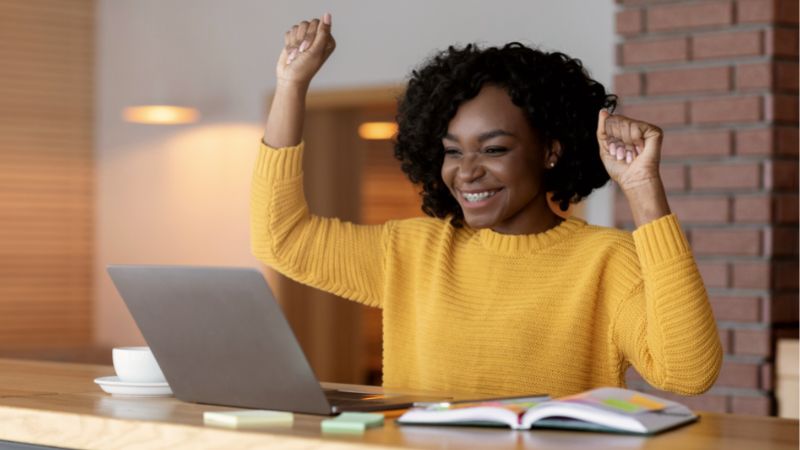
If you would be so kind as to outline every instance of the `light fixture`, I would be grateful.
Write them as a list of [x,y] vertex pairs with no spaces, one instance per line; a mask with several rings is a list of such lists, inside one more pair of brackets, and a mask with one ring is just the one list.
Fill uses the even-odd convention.
[[392,138],[398,131],[398,127],[396,123],[392,122],[364,122],[358,128],[358,133],[361,138],[367,140],[387,140]]
[[123,110],[123,117],[126,121],[130,122],[146,124],[159,124],[163,125],[186,124],[196,122],[199,117],[199,111],[194,108],[174,106],[175,105],[142,105],[127,107]]

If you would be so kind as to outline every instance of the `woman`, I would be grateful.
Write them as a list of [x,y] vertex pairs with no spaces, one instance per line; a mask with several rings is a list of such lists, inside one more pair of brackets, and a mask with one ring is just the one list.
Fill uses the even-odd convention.
[[[588,77],[578,61],[512,44],[497,49],[450,48],[413,73],[399,110],[396,154],[409,178],[423,187],[423,210],[431,217],[394,221],[379,226],[362,226],[309,215],[302,189],[302,131],[305,96],[311,79],[335,48],[330,15],[294,26],[285,36],[285,46],[277,64],[277,86],[252,185],[252,247],[257,258],[298,281],[383,310],[384,332],[384,386],[400,388],[502,395],[543,392],[559,397],[599,386],[624,386],[624,373],[631,363],[653,386],[685,395],[706,391],[716,379],[721,361],[721,347],[705,289],[677,219],[670,213],[658,170],[662,132],[656,126],[603,111],[616,103],[598,83]],[[588,225],[578,218],[562,219],[549,208],[547,191],[563,210],[606,182],[610,176],[627,196],[638,228],[632,233]]]

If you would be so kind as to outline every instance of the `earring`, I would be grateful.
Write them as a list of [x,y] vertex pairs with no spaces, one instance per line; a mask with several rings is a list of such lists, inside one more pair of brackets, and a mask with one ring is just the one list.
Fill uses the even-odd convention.
[[549,164],[549,168],[553,168],[554,167],[556,163],[552,161]]

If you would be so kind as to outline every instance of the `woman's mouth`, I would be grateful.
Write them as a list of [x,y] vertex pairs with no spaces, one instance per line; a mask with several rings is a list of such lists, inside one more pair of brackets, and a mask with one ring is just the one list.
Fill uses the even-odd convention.
[[464,200],[464,205],[470,207],[477,207],[482,206],[490,201],[490,199],[496,195],[496,193],[500,191],[500,189],[491,190],[468,192],[461,192],[461,195]]

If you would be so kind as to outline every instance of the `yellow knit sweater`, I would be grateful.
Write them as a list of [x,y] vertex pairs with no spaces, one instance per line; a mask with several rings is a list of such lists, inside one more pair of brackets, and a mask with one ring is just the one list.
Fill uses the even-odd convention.
[[601,386],[624,386],[624,374],[630,363],[654,387],[684,394],[702,393],[715,382],[721,363],[721,346],[707,295],[685,237],[674,214],[652,222],[631,233],[589,225],[580,219],[569,219],[549,231],[532,235],[503,235],[487,229],[453,228],[447,220],[429,218],[409,219],[367,226],[309,215],[302,187],[302,145],[275,150],[262,145],[254,174],[251,203],[251,247],[258,259],[300,282],[383,310],[384,386],[413,389],[503,395],[544,392],[557,397]]

